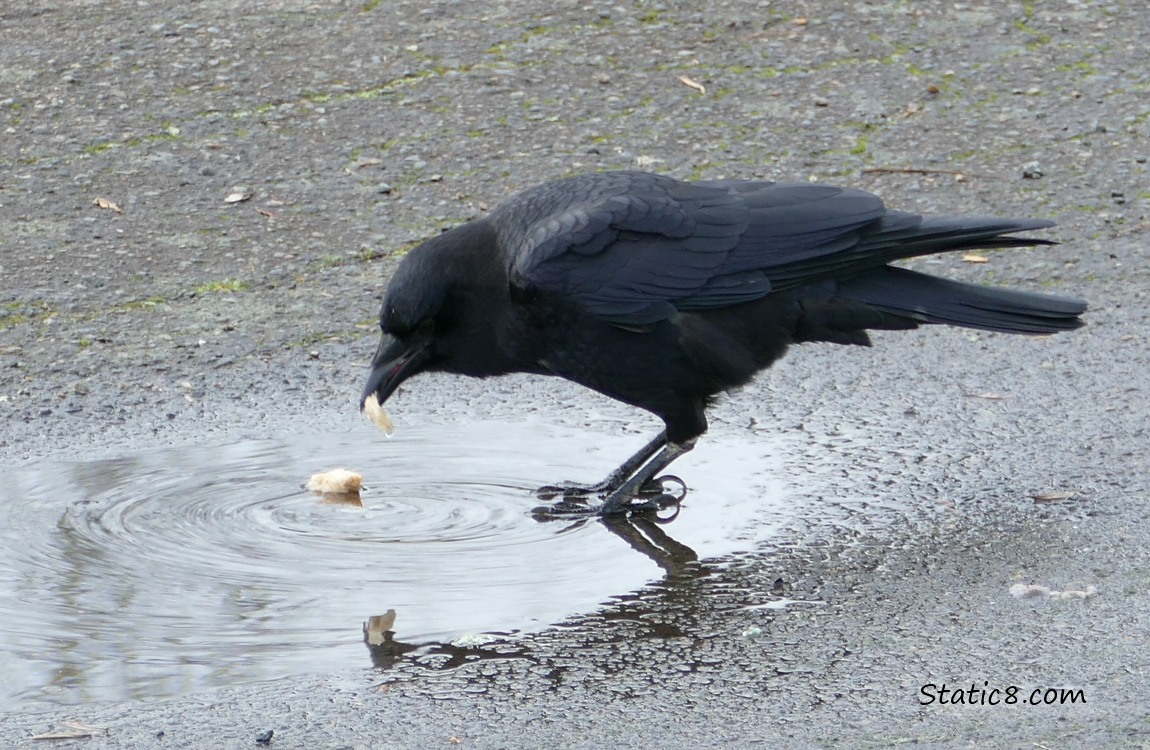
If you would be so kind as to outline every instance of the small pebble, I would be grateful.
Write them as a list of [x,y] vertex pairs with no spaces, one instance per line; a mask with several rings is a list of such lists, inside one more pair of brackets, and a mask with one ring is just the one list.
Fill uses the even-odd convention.
[[1038,161],[1032,161],[1023,166],[1023,170],[1022,175],[1024,179],[1039,179],[1044,176],[1045,171]]

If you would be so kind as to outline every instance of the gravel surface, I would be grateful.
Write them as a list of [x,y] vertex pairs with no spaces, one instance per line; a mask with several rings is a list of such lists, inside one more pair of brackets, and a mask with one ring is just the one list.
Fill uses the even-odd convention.
[[[1046,340],[939,330],[877,336],[874,350],[809,345],[716,409],[710,441],[781,438],[790,448],[778,462],[801,519],[768,549],[727,559],[667,564],[667,578],[525,640],[514,654],[478,651],[449,670],[402,660],[390,668],[245,685],[164,701],[42,707],[0,715],[0,746],[21,747],[66,719],[107,728],[84,747],[251,747],[268,729],[277,748],[471,747],[1017,747],[1150,747],[1150,544],[1146,522],[1150,401],[1146,337],[1150,214],[1150,13],[1141,2],[1062,0],[993,3],[751,2],[585,4],[424,2],[28,2],[0,8],[0,455],[9,465],[336,428],[349,420],[374,342],[376,304],[395,260],[414,241],[483,212],[515,189],[577,171],[637,166],[685,177],[809,178],[869,188],[900,209],[1053,217],[1058,247],[987,254],[988,263],[926,258],[915,265],[950,276],[1088,298],[1087,329]],[[411,384],[395,403],[396,420],[512,419],[524,405],[568,425],[607,415],[618,432],[633,413],[565,385],[512,377],[488,385],[432,377]],[[923,685],[1084,691],[1078,705],[924,705]],[[1015,584],[1097,593],[1089,598],[1014,597]]]

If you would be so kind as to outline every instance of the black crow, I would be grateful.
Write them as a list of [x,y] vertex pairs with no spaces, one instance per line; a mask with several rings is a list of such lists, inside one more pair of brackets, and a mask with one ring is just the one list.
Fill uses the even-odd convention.
[[419,372],[436,371],[483,377],[519,372],[560,376],[659,416],[666,429],[601,483],[579,491],[601,495],[601,513],[624,512],[647,485],[706,431],[705,408],[718,393],[741,386],[784,354],[790,344],[819,341],[869,346],[868,329],[899,330],[938,323],[1007,333],[1048,334],[1079,327],[1086,304],[1078,300],[951,281],[889,265],[892,261],[935,252],[1054,244],[1046,240],[1009,235],[1053,226],[1050,221],[969,216],[924,216],[886,209],[880,198],[865,191],[819,184],[732,180],[688,182],[649,173],[626,171],[584,175],[548,182],[515,195],[484,216],[433,237],[410,252],[399,265],[384,297],[380,319],[382,337],[363,396],[385,401],[401,383]]

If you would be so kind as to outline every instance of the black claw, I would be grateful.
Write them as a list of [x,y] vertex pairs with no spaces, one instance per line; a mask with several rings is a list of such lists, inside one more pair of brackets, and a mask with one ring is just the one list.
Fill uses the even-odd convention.
[[687,485],[682,479],[674,475],[665,475],[649,480],[629,499],[608,497],[612,490],[603,483],[592,485],[565,483],[544,486],[536,490],[536,496],[544,500],[556,500],[552,505],[534,508],[532,514],[538,520],[551,520],[638,513],[654,515],[671,507],[675,507],[675,513],[668,518],[653,519],[664,524],[678,515],[678,506],[687,495]]
[[624,506],[621,512],[636,514],[656,514],[669,508],[674,508],[674,513],[671,519],[678,515],[681,508],[679,497],[668,494],[660,494],[647,498],[637,499]]
[[[537,507],[532,510],[532,517],[538,522],[563,520],[574,521],[576,526],[581,525],[594,518],[625,518],[629,516],[640,516],[647,520],[660,524],[670,523],[677,517],[681,509],[681,496],[665,493],[653,493],[643,495],[614,510],[607,510],[606,504],[590,504],[584,498],[566,497],[550,505]],[[670,515],[660,515],[669,509],[673,509]]]
[[601,484],[585,485],[572,482],[563,482],[553,485],[546,485],[537,489],[534,494],[541,499],[548,500],[558,497],[567,498],[583,498],[603,494],[608,488]]
[[585,521],[598,515],[601,506],[588,504],[584,498],[576,497],[565,497],[550,505],[536,507],[532,511],[533,518],[537,521],[569,520],[574,519]]
[[664,475],[653,479],[643,486],[638,497],[645,498],[651,496],[672,498],[674,502],[681,502],[687,495],[687,485],[681,478],[675,475]]

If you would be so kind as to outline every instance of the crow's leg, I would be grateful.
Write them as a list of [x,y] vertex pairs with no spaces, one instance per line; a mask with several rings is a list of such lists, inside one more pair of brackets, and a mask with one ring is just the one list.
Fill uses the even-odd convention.
[[[659,452],[616,489],[608,494],[603,505],[599,508],[598,513],[604,515],[625,512],[632,509],[648,509],[661,507],[660,500],[665,496],[661,494],[653,500],[637,504],[632,503],[644,490],[647,485],[657,481],[656,476],[679,457],[693,449],[696,440],[692,439],[681,443],[667,442]],[[677,499],[670,496],[671,501]]]
[[[541,487],[536,492],[537,496],[548,498],[560,495],[567,497],[614,493],[647,462],[661,450],[665,450],[668,445],[665,429],[627,460],[607,477],[596,484],[588,485],[567,482]],[[661,465],[665,467],[674,458]]]

